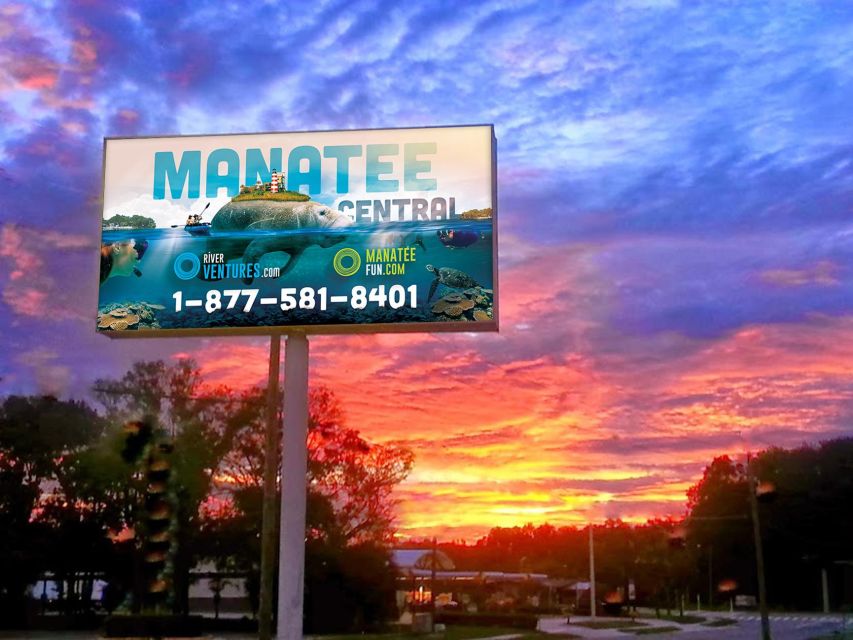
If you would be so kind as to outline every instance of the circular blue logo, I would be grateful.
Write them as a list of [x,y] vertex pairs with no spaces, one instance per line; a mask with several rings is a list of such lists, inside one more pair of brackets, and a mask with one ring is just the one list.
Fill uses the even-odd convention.
[[197,276],[200,270],[200,261],[197,255],[187,252],[177,256],[174,265],[174,270],[177,277],[183,280],[189,280]]

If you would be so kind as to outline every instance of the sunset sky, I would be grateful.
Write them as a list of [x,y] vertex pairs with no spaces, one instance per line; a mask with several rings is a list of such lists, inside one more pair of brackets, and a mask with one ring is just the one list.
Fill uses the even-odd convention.
[[240,2],[138,3],[87,1],[0,3],[0,394],[47,392],[82,398],[95,378],[122,374],[137,359],[194,357],[210,381],[239,386],[266,382],[268,340],[240,338],[110,341],[94,334],[103,136],[494,123],[497,138],[501,334],[385,335],[311,338],[311,380],[335,389],[353,426],[371,440],[404,444],[416,452],[415,468],[399,492],[401,534],[473,538],[495,525],[570,524],[615,517],[633,521],[685,511],[685,492],[715,455],[853,435],[853,5],[845,2],[684,2],[661,0],[598,2],[316,2],[309,5]]

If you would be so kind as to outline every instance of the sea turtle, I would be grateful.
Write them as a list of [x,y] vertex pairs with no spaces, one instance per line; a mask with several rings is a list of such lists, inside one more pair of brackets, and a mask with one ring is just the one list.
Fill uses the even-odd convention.
[[[289,259],[285,265],[275,265],[281,267],[280,278],[292,270],[304,250],[311,246],[329,247],[344,240],[345,235],[340,233],[322,233],[328,229],[336,229],[353,224],[347,216],[323,204],[311,201],[288,201],[251,200],[230,202],[218,211],[212,220],[211,228],[215,235],[208,240],[208,252],[223,253],[226,260],[241,257],[244,264],[258,263],[265,254],[276,252],[288,253]],[[258,232],[258,237],[240,236],[240,232]],[[253,277],[245,277],[244,282],[250,284]],[[229,238],[228,235],[235,232],[238,236]],[[216,238],[217,234],[224,237]]]
[[427,303],[431,299],[440,283],[453,288],[464,289],[480,286],[476,281],[467,274],[457,269],[446,267],[437,268],[430,264],[426,264],[426,269],[435,274],[435,278],[430,286],[429,294],[427,298]]

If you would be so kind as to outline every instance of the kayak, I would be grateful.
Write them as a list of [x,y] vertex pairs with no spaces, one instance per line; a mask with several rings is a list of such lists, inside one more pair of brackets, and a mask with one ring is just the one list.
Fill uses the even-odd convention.
[[210,236],[210,223],[198,223],[200,224],[185,225],[184,229],[191,235],[196,236]]

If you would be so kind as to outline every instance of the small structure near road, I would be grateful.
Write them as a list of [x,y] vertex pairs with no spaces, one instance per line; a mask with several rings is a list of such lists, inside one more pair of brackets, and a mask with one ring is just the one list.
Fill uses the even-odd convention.
[[414,612],[431,609],[433,602],[433,590],[435,590],[435,606],[437,610],[468,612],[546,611],[555,606],[555,583],[545,574],[539,573],[466,570],[457,570],[453,561],[444,551],[427,549],[395,549],[392,558],[397,571],[397,605],[402,614],[401,623],[410,623]]

